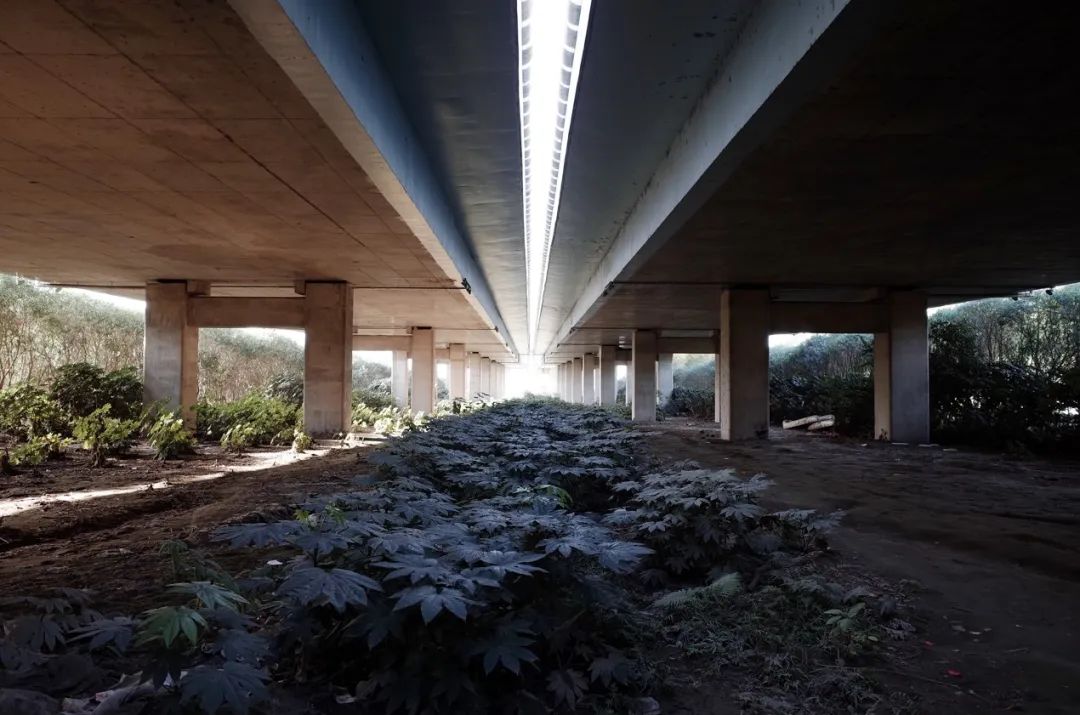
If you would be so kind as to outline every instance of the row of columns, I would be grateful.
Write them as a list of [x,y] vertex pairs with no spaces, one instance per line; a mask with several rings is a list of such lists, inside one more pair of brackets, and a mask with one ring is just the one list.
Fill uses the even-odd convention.
[[[435,391],[437,387],[436,368],[438,362],[435,356],[434,342],[428,338],[429,329],[414,329],[410,350],[394,351],[391,380],[393,400],[399,407],[409,407],[415,411],[431,412],[436,401]],[[505,365],[478,354],[466,352],[465,344],[449,344],[447,351],[449,398],[453,400],[478,399],[497,400],[503,397],[505,390]],[[410,382],[409,355],[413,355],[412,378]],[[423,372],[417,381],[417,370]]]
[[[305,330],[304,373],[304,428],[312,434],[329,434],[347,431],[351,425],[353,326],[353,298],[350,284],[339,282],[307,282],[302,299],[267,299],[265,305],[284,309],[281,327],[299,327]],[[185,281],[151,283],[146,286],[146,313],[144,355],[144,395],[148,404],[161,403],[169,410],[179,410],[187,426],[194,427],[198,385],[199,324],[192,319],[191,301],[203,297],[192,292],[192,284]],[[431,413],[436,403],[436,349],[432,328],[413,328],[408,350],[393,351],[391,391],[396,404]],[[475,353],[466,353],[464,344],[452,344],[448,346],[450,395],[452,399],[501,399],[505,389],[505,366]],[[214,304],[224,310],[237,307],[224,297]],[[254,324],[259,325],[261,304],[255,303]]]
[[[767,289],[725,289],[721,296],[715,378],[715,414],[723,440],[767,437],[769,421],[769,347],[771,295]],[[894,291],[888,295],[886,329],[874,335],[875,437],[885,440],[920,443],[929,441],[929,347],[925,295],[911,291]],[[673,389],[672,355],[658,352],[659,332],[654,330],[635,330],[626,380],[626,393],[634,421],[656,420],[658,397],[665,401]],[[616,400],[615,358],[616,346],[600,346],[599,355],[588,353],[556,366],[558,394],[565,401],[587,404],[614,405]]]

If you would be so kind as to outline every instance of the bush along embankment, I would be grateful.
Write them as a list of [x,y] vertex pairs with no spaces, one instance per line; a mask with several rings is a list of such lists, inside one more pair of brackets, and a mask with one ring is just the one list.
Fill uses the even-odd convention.
[[[790,712],[864,711],[887,701],[852,666],[880,657],[884,642],[911,629],[895,617],[896,603],[863,587],[824,579],[828,552],[824,534],[838,517],[806,511],[768,512],[757,501],[768,482],[681,464],[659,467],[629,425],[601,409],[519,400],[461,416],[437,418],[369,456],[377,474],[358,478],[355,489],[295,504],[293,518],[230,524],[212,531],[220,549],[252,550],[253,569],[234,578],[203,553],[176,541],[164,547],[173,583],[161,597],[161,606],[140,615],[103,615],[91,609],[84,594],[73,591],[5,602],[0,686],[30,688],[54,696],[102,688],[102,672],[120,681],[110,693],[84,701],[86,713],[109,697],[157,709],[171,704],[205,713],[273,711],[275,701],[299,696],[323,711],[437,713],[658,712],[662,700],[678,701],[687,682],[715,681],[724,698],[737,696],[755,708],[771,702]],[[61,661],[74,672],[97,673],[76,685],[52,675]]]

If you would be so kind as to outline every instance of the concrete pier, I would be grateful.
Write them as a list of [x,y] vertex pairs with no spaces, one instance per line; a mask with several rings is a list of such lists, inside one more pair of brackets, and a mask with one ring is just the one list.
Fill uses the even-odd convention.
[[768,373],[769,361],[770,297],[768,289],[724,289],[721,295],[720,338],[720,352],[717,358],[715,394],[716,398],[715,413],[720,425],[722,439],[731,440],[768,437],[769,391]]
[[307,282],[304,300],[305,332],[304,421],[305,430],[314,435],[324,435],[347,431],[351,420],[353,295],[351,285],[341,282]]
[[146,285],[146,301],[144,351],[144,396],[147,404],[162,402],[166,410],[179,410],[186,426],[192,429],[195,425],[195,405],[198,395],[198,328],[188,323],[188,301],[187,282],[151,283]]
[[633,340],[631,369],[627,373],[633,375],[633,387],[632,420],[637,421],[654,421],[656,417],[656,387],[657,332],[649,330],[635,330]]

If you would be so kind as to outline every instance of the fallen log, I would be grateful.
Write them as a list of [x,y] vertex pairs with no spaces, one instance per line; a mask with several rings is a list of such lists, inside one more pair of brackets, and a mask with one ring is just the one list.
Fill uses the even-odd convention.
[[783,429],[794,429],[811,425],[822,421],[833,420],[835,419],[834,415],[813,415],[793,420],[786,420],[782,422]]
[[835,419],[831,418],[827,418],[809,425],[808,431],[818,431],[834,427],[835,425]]

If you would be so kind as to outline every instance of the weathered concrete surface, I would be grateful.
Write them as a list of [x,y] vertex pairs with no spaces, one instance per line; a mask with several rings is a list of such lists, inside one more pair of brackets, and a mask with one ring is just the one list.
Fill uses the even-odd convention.
[[583,358],[579,356],[572,359],[570,366],[570,401],[574,403],[581,404],[583,400]]
[[392,357],[391,392],[394,404],[400,408],[408,407],[409,403],[408,351],[404,350],[394,350]]
[[434,336],[433,329],[424,327],[414,329],[412,335],[412,347],[410,354],[412,361],[410,404],[411,409],[429,414],[434,411],[436,383]]
[[665,403],[670,397],[674,386],[673,379],[673,357],[672,353],[661,352],[658,356],[657,363],[657,385],[658,397],[660,404]]
[[343,283],[323,283],[313,282],[308,284],[304,301],[305,323],[304,376],[304,427],[311,435],[324,435],[349,431],[351,415],[352,365],[352,298],[350,285]]
[[655,421],[657,412],[657,401],[656,362],[658,353],[656,349],[657,335],[655,331],[645,330],[638,330],[634,332],[633,345],[633,359],[628,374],[627,395],[632,394],[632,420],[637,421]]
[[768,437],[769,393],[768,369],[769,365],[768,331],[770,302],[768,290],[758,289],[729,289],[722,292],[721,305],[720,352],[717,357],[715,400],[715,415],[720,424],[722,439],[729,440]]
[[450,365],[449,378],[449,389],[450,399],[455,400],[465,399],[466,395],[466,370],[465,347],[463,344],[451,344],[449,347],[449,361]]
[[598,366],[599,405],[604,406],[612,406],[616,404],[617,389],[616,380],[616,373],[615,346],[609,345],[600,346]]
[[188,295],[186,282],[147,284],[146,289],[146,319],[144,341],[144,393],[147,404],[162,402],[166,410],[179,410],[186,426],[192,428],[195,424],[195,405],[198,395],[198,329],[188,322]]
[[929,354],[926,298],[922,293],[898,291],[888,297],[890,319],[888,332],[875,334],[874,358],[875,438],[899,442],[925,443],[930,441],[929,388]]
[[583,404],[590,405],[596,404],[596,392],[595,381],[597,358],[594,354],[588,353],[583,356],[582,399]]

